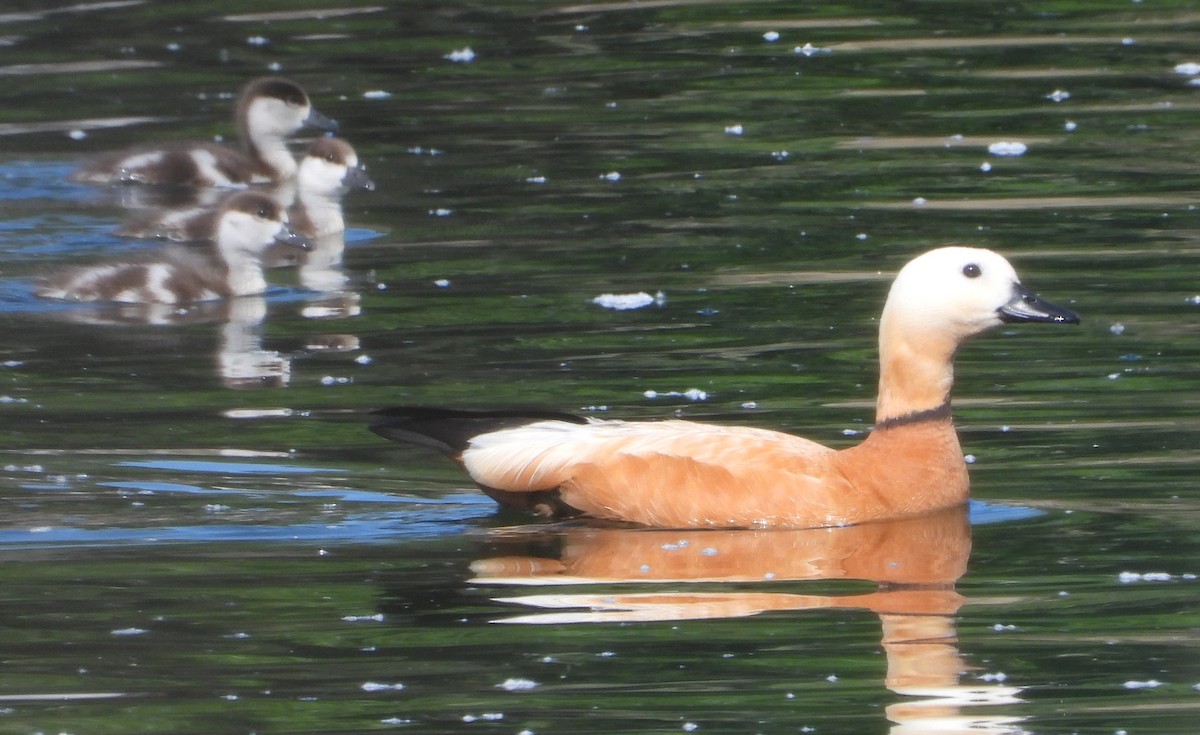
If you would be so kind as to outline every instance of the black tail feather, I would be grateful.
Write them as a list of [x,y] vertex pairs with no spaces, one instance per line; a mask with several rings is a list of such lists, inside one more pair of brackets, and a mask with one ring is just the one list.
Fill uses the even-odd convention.
[[539,421],[552,420],[580,424],[587,423],[587,419],[570,414],[544,410],[508,410],[472,411],[417,406],[385,408],[372,412],[374,419],[369,427],[371,431],[389,440],[426,447],[455,458],[464,451],[473,437],[494,431],[522,426]]

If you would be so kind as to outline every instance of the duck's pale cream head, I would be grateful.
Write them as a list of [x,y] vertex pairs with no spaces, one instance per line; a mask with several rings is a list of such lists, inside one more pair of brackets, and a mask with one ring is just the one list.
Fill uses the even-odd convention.
[[986,249],[952,246],[926,252],[907,263],[895,279],[887,300],[881,325],[926,333],[935,332],[958,342],[1005,322],[1031,321],[1077,323],[1079,318],[1068,310],[1043,301],[1022,285],[1016,271],[1003,256]]
[[876,418],[890,419],[909,413],[934,409],[946,403],[953,380],[953,355],[964,340],[1006,322],[1078,323],[1079,318],[1071,311],[1042,300],[1023,285],[1012,266],[1001,255],[986,249],[952,246],[928,251],[905,264],[893,283],[880,322],[880,399]]

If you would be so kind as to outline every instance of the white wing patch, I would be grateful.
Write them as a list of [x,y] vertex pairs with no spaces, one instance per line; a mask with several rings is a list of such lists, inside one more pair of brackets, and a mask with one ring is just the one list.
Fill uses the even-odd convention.
[[195,164],[200,178],[208,181],[212,186],[224,187],[245,188],[245,184],[238,184],[230,180],[226,174],[219,169],[216,156],[210,151],[202,148],[187,151]]
[[138,181],[145,179],[142,170],[155,166],[163,159],[164,154],[161,150],[152,152],[140,153],[132,155],[120,161],[117,165],[118,175],[121,180],[130,181]]
[[488,433],[473,438],[461,458],[469,474],[481,484],[503,490],[524,491],[554,488],[569,480],[579,465],[600,464],[617,457],[674,457],[717,466],[744,460],[763,448],[793,453],[798,457],[830,453],[834,451],[803,438],[761,429],[709,425],[682,421],[640,422],[599,421],[583,424],[544,420],[518,428]]
[[63,279],[53,283],[48,283],[38,289],[37,295],[44,298],[50,298],[83,301],[92,301],[105,298],[96,290],[106,279],[110,278],[120,270],[120,266],[99,266],[84,270],[70,273]]
[[165,287],[165,283],[171,274],[171,269],[163,264],[149,264],[138,267],[143,277],[143,282],[113,294],[111,300],[119,302],[134,303],[140,303],[149,301],[165,303],[176,303],[177,295]]
[[565,478],[561,471],[578,460],[590,440],[587,430],[594,426],[555,421],[542,421],[518,428],[488,433],[474,437],[462,457],[465,468],[472,477],[486,486],[515,491],[556,488]]

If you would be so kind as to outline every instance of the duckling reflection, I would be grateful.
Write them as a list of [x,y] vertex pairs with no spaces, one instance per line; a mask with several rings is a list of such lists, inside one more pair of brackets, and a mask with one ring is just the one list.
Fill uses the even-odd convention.
[[263,325],[267,315],[267,303],[263,297],[247,297],[230,302],[226,320],[222,325],[216,354],[217,372],[228,388],[284,387],[289,383],[291,375],[291,360],[275,351],[263,349],[262,341]]
[[769,583],[824,580],[859,580],[877,583],[873,591],[858,594],[828,595],[757,591],[699,592],[676,591],[584,594],[560,593],[497,597],[496,601],[561,612],[540,612],[495,620],[506,624],[553,624],[692,620],[754,616],[764,612],[840,608],[869,610],[879,616],[887,662],[886,687],[899,694],[928,698],[894,704],[886,710],[896,733],[955,730],[964,721],[972,732],[1002,732],[1018,719],[962,713],[966,706],[1016,702],[1017,688],[961,682],[966,665],[958,649],[953,617],[966,601],[955,589],[955,582],[966,572],[971,542],[966,507],[957,507],[926,516],[836,528],[793,530],[650,530],[621,528],[559,527],[549,539],[545,532],[508,531],[501,534],[501,544],[557,544],[555,554],[516,553],[479,560],[472,564],[473,584],[552,586],[591,584]]
[[269,305],[263,296],[246,296],[241,298],[182,305],[155,303],[132,303],[98,302],[85,307],[53,312],[47,316],[75,324],[114,327],[139,325],[161,327],[178,327],[202,325],[219,325],[215,351],[216,374],[227,388],[283,387],[289,383],[291,374],[291,358],[275,351],[263,349],[263,331]]
[[[310,240],[312,247],[301,254],[297,267],[297,280],[300,285],[317,293],[313,298],[308,299],[300,311],[301,316],[307,319],[332,320],[355,317],[361,313],[361,295],[349,288],[349,279],[341,267],[344,249],[344,233],[337,232]],[[310,335],[306,349],[311,352],[351,352],[360,348],[360,341],[356,335],[343,333]]]

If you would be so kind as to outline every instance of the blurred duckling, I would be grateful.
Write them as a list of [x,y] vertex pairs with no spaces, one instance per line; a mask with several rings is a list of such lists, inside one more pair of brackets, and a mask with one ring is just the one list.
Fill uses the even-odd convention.
[[233,187],[257,183],[277,183],[297,175],[297,162],[287,146],[287,138],[303,128],[331,131],[336,130],[338,124],[313,108],[306,92],[295,82],[277,77],[265,77],[249,82],[240,95],[235,118],[242,142],[242,150],[210,142],[172,142],[145,145],[101,156],[85,164],[72,175],[74,181],[98,184],[127,183],[168,185]]
[[[280,186],[275,196],[281,201],[295,201],[289,206],[290,222],[294,231],[309,238],[320,238],[344,231],[345,227],[341,198],[346,191],[355,188],[373,190],[375,185],[368,177],[352,146],[341,138],[322,138],[315,140],[300,161],[294,185]],[[158,238],[181,242],[196,242],[213,240],[219,209],[215,207],[193,207],[182,209],[159,209],[133,217],[117,230],[118,235],[139,238]]]
[[269,195],[258,192],[240,192],[227,200],[218,213],[214,244],[209,252],[194,248],[175,247],[127,260],[73,268],[41,281],[34,292],[42,298],[90,302],[185,304],[263,293],[267,288],[262,257],[274,242],[283,242],[302,249],[310,247],[308,240],[292,231],[286,209]]
[[352,189],[374,190],[375,184],[368,176],[352,146],[344,140],[337,138],[321,138],[312,144],[300,162],[296,183],[296,203],[289,209],[293,228],[307,237],[316,238],[342,232],[346,229],[341,200],[343,194]]

